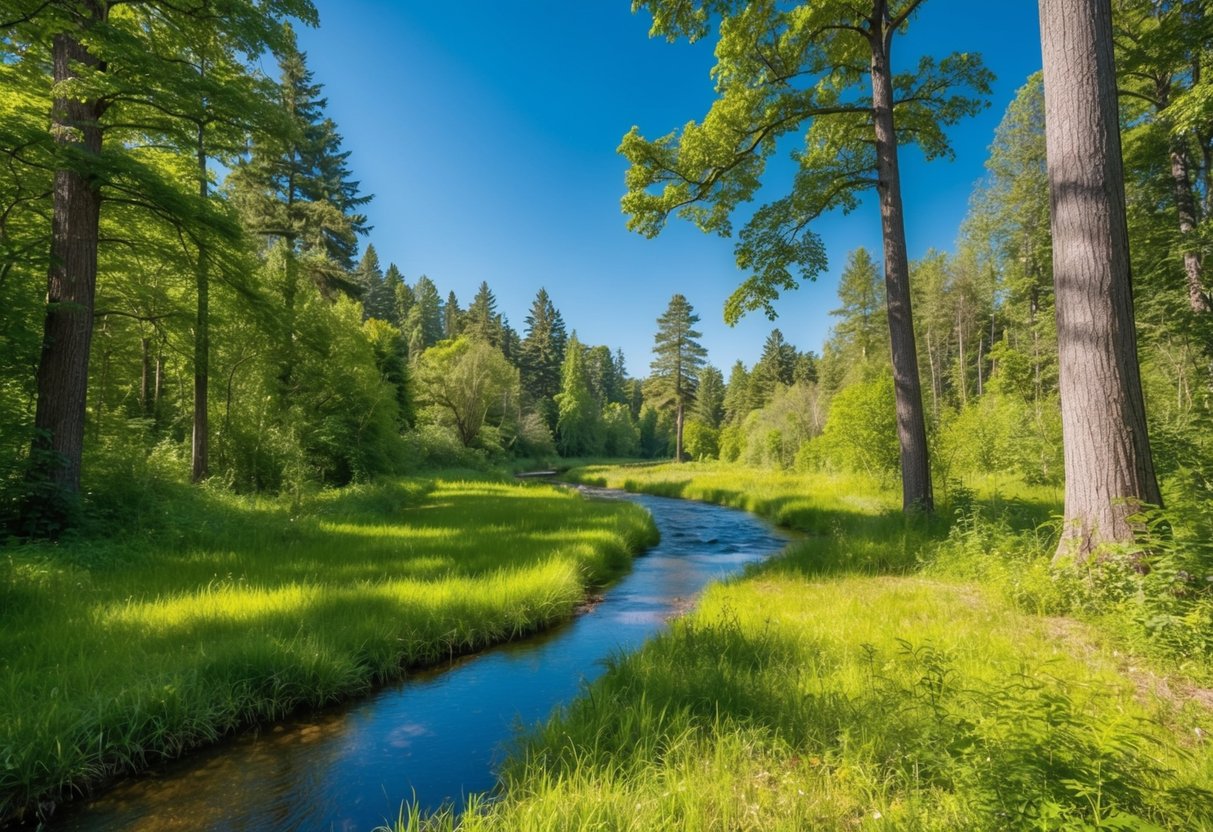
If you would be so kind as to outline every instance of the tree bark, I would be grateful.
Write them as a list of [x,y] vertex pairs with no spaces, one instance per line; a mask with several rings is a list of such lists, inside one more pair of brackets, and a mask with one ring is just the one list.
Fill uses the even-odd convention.
[[1086,559],[1103,543],[1132,541],[1135,532],[1127,519],[1144,503],[1161,503],[1150,451],[1137,355],[1109,0],[1040,0],[1049,180],[1066,483],[1064,531],[1056,556]]
[[1169,159],[1178,217],[1187,292],[1190,308],[1197,313],[1209,313],[1211,306],[1203,282],[1201,257],[1193,242],[1197,225],[1196,207],[1190,178],[1188,150],[1182,138],[1172,138],[1169,153]]
[[28,480],[31,488],[22,510],[22,527],[33,534],[54,533],[67,525],[79,493],[85,423],[89,360],[92,337],[101,198],[99,181],[86,171],[96,168],[103,138],[99,122],[105,104],[96,100],[81,100],[58,93],[61,85],[77,77],[77,66],[105,69],[81,42],[81,35],[106,18],[104,3],[82,1],[78,33],[59,33],[53,39],[53,79],[57,93],[51,106],[51,133],[62,160],[54,176],[52,229],[43,340],[37,376],[37,400]]
[[[197,302],[194,347],[194,398],[191,479],[194,483],[202,482],[209,474],[209,435],[208,412],[209,388],[209,290],[208,253],[205,239],[198,242],[196,273]],[[197,126],[197,158],[200,199],[205,201],[208,197],[207,162],[204,127],[200,122]]]
[[676,410],[676,447],[675,462],[680,463],[683,461],[683,437],[684,415],[684,404],[681,396],[677,399]]
[[933,511],[933,500],[924,415],[912,318],[908,260],[893,109],[893,89],[890,59],[892,32],[885,29],[883,9],[874,14],[871,41],[871,75],[879,194],[882,224],[887,307],[894,381],[903,491],[903,510]]

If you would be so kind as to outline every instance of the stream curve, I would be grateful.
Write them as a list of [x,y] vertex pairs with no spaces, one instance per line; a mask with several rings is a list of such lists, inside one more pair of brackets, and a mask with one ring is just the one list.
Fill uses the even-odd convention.
[[467,795],[493,789],[496,769],[519,729],[542,721],[558,706],[572,700],[603,671],[608,657],[634,650],[691,605],[706,584],[733,574],[784,549],[790,537],[757,517],[738,510],[682,500],[599,489],[585,489],[593,497],[632,500],[650,510],[662,537],[660,543],[634,559],[630,571],[603,591],[602,598],[569,622],[530,638],[492,648],[435,669],[415,673],[364,698],[321,713],[267,727],[199,751],[158,770],[121,782],[95,799],[67,807],[44,828],[77,832],[120,829],[144,832],[175,830],[228,830],[243,832],[308,829],[366,832],[397,817],[402,803],[415,801],[429,811],[451,802],[460,808]]

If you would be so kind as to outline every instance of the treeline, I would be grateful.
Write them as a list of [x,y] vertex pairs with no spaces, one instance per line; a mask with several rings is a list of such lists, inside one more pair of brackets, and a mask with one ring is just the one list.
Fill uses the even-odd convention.
[[[134,483],[186,477],[246,490],[297,489],[308,484],[335,485],[428,464],[476,464],[505,455],[664,453],[637,382],[625,377],[623,355],[571,336],[547,293],[540,289],[520,335],[501,314],[486,282],[466,307],[424,275],[408,282],[394,264],[381,268],[363,210],[370,197],[353,178],[337,125],[296,41],[291,23],[315,24],[315,9],[306,1],[203,0],[191,5],[21,2],[6,7],[0,51],[0,138],[6,165],[0,180],[0,483],[5,524],[20,535],[55,535],[76,521],[83,497],[119,509]],[[266,54],[277,64],[273,78],[259,69]]]

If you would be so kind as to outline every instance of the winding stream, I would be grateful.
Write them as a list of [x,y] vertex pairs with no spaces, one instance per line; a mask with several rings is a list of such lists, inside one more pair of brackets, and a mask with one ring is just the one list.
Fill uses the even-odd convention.
[[430,810],[451,801],[460,806],[467,794],[493,789],[494,771],[519,727],[538,723],[604,671],[608,656],[633,650],[659,630],[670,616],[685,610],[708,582],[728,576],[783,549],[788,538],[760,519],[737,510],[667,498],[590,489],[595,496],[635,501],[653,513],[662,542],[634,560],[631,571],[605,591],[602,600],[568,623],[536,637],[494,648],[385,687],[367,698],[303,720],[279,724],[196,753],[168,767],[121,783],[100,797],[66,809],[48,828],[64,830],[332,830],[364,832],[397,817],[402,802],[415,800]]

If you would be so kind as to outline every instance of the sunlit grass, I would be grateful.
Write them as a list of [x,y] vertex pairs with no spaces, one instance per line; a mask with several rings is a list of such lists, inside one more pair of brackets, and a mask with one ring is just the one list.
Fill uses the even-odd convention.
[[[572,473],[578,480],[746,507],[808,532],[782,556],[708,591],[696,611],[632,656],[622,658],[578,700],[520,743],[494,802],[474,802],[463,817],[403,815],[401,829],[526,830],[816,830],[1213,829],[1213,751],[1207,742],[1213,715],[1179,697],[1156,696],[1113,654],[1075,622],[1033,615],[984,585],[917,572],[924,550],[946,532],[946,521],[903,518],[895,495],[853,478],[782,474],[724,466],[670,465],[583,469]],[[1050,515],[1050,494],[1008,489],[978,498],[999,501],[1027,527]]]
[[0,557],[0,819],[44,799],[212,740],[237,727],[355,695],[411,666],[426,665],[535,630],[570,616],[590,585],[603,582],[627,566],[631,554],[655,539],[647,514],[631,504],[588,501],[553,486],[415,479],[316,495],[301,507],[211,493],[169,504],[173,516],[157,535],[132,533],[127,539],[9,548]]

